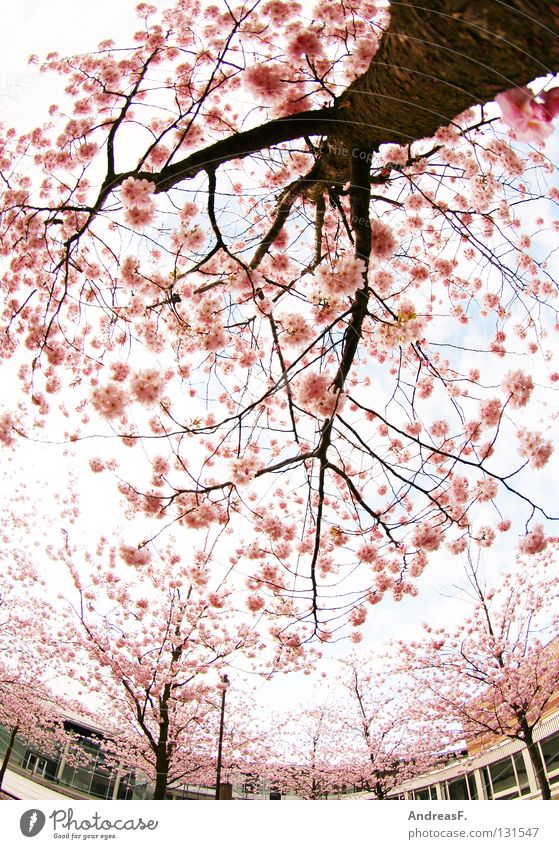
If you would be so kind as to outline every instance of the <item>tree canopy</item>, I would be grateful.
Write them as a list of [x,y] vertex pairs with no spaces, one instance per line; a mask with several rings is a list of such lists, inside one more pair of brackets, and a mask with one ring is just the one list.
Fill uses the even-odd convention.
[[0,140],[0,205],[3,368],[18,374],[21,390],[17,405],[5,399],[0,438],[15,457],[24,439],[54,438],[96,446],[90,471],[114,476],[130,517],[141,517],[142,528],[132,546],[123,540],[119,554],[128,565],[148,565],[160,535],[184,534],[209,604],[221,607],[224,593],[243,586],[249,611],[266,619],[273,638],[293,650],[313,637],[324,641],[349,623],[357,642],[371,604],[413,593],[431,554],[446,547],[454,556],[471,544],[488,548],[505,534],[527,554],[544,550],[555,510],[535,481],[553,451],[549,409],[559,377],[552,359],[557,317],[553,246],[558,192],[555,169],[544,148],[558,106],[552,81],[559,59],[556,9],[549,2],[429,0],[423,4],[354,2],[207,4],[180,0],[164,12],[140,3],[138,30],[125,45],[105,41],[90,55],[42,59],[43,70],[60,74],[67,93],[45,124],[22,136],[4,126]]

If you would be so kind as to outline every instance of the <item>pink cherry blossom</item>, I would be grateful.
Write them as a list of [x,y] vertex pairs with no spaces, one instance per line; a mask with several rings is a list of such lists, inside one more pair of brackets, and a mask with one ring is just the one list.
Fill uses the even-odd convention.
[[309,31],[300,32],[289,41],[287,48],[287,55],[291,58],[296,59],[302,56],[316,57],[322,53],[322,49],[320,41],[316,33]]
[[441,530],[426,523],[422,523],[415,530],[412,536],[412,543],[417,547],[429,551],[437,551],[443,541]]
[[130,380],[130,387],[133,397],[139,402],[147,405],[152,404],[159,400],[162,391],[165,385],[165,380],[163,376],[154,369],[148,369],[135,373]]
[[145,548],[141,549],[130,546],[122,545],[119,552],[121,557],[125,563],[131,566],[143,566],[150,562],[151,558],[149,551]]
[[129,208],[134,208],[141,209],[146,208],[151,209],[153,203],[152,196],[155,188],[153,182],[143,179],[138,180],[128,176],[121,184],[121,198],[124,204]]
[[154,206],[143,206],[141,207],[131,207],[126,210],[124,217],[125,222],[132,227],[142,228],[148,225],[153,221],[154,215]]
[[237,486],[245,486],[254,478],[255,472],[262,466],[262,461],[257,454],[251,455],[247,454],[242,457],[235,459],[231,465],[231,481]]
[[482,402],[480,405],[480,417],[482,424],[488,427],[496,427],[499,423],[502,412],[502,403],[497,399],[490,399]]
[[553,118],[559,116],[559,87],[553,87],[547,90],[540,95],[545,111]]
[[378,558],[379,554],[377,547],[368,543],[365,543],[358,548],[357,553],[358,558],[362,561],[366,563],[372,563]]
[[518,138],[525,141],[544,141],[553,131],[553,127],[550,122],[552,115],[542,104],[536,102],[528,87],[511,89],[497,95],[495,99],[501,109],[503,121],[514,130]]
[[249,610],[254,613],[258,612],[263,609],[265,605],[265,601],[263,597],[256,593],[252,593],[247,599],[246,603]]
[[543,438],[541,433],[537,432],[530,432],[524,429],[521,429],[516,433],[519,441],[518,452],[522,457],[527,457],[533,466],[538,469],[543,467],[548,461],[554,449],[551,441]]
[[486,478],[477,482],[475,490],[475,494],[478,500],[482,502],[494,499],[497,494],[498,489],[498,485],[497,481],[491,478]]
[[122,416],[127,408],[128,400],[124,390],[119,386],[112,383],[105,386],[97,387],[92,394],[92,400],[93,406],[98,413],[105,418],[110,419]]
[[365,268],[363,260],[347,255],[334,264],[333,269],[324,264],[320,265],[314,274],[315,284],[320,297],[325,296],[352,296],[363,285]]
[[[415,701],[414,720],[455,722],[470,743],[487,746],[507,738],[529,743],[556,690],[559,664],[552,612],[557,597],[553,561],[556,555],[556,540],[552,557],[544,555],[545,539],[541,524],[523,539],[520,547],[523,554],[511,568],[501,573],[493,586],[479,579],[479,565],[467,568],[468,590],[468,616],[451,625],[434,629],[429,624],[424,625],[425,635],[421,640],[412,642],[400,640],[395,644],[391,672],[404,677],[404,690],[409,701]],[[538,779],[543,799],[551,799],[551,792],[539,750],[535,747],[527,752]]]
[[322,417],[326,417],[331,416],[339,402],[339,397],[332,384],[332,380],[331,376],[325,373],[318,373],[309,371],[298,381],[297,394],[298,402],[302,407],[310,412]]
[[312,329],[307,320],[302,315],[294,313],[288,313],[281,316],[278,320],[282,327],[284,332],[282,340],[287,346],[302,346],[312,338]]
[[510,407],[517,408],[524,407],[528,402],[534,387],[533,381],[530,375],[526,375],[522,371],[518,370],[513,372],[508,372],[501,384],[503,391],[508,395]]
[[351,612],[350,617],[350,622],[354,627],[358,627],[362,625],[365,621],[367,617],[367,609],[363,606],[354,608]]
[[0,441],[6,446],[13,445],[13,421],[10,413],[6,412],[0,418]]
[[[0,412],[0,439],[15,481],[26,482],[24,448],[44,442],[67,452],[64,463],[94,473],[117,471],[97,478],[98,486],[115,483],[133,552],[162,546],[177,532],[187,575],[177,560],[162,593],[182,580],[181,599],[192,589],[207,617],[206,638],[232,598],[243,621],[260,617],[275,652],[312,656],[312,643],[329,632],[336,645],[361,605],[414,594],[432,556],[443,549],[455,573],[468,546],[515,545],[514,531],[539,515],[556,515],[533,475],[550,461],[557,423],[550,402],[558,373],[552,259],[539,249],[559,232],[552,210],[559,200],[548,156],[516,141],[545,138],[559,109],[557,86],[537,96],[524,87],[536,60],[549,55],[553,11],[522,22],[535,47],[530,62],[520,50],[512,69],[488,40],[489,70],[462,87],[463,114],[451,115],[449,92],[433,84],[428,48],[434,21],[366,0],[318,0],[310,5],[267,0],[231,11],[225,5],[176,2],[164,9],[141,4],[125,50],[113,43],[69,60],[52,54],[44,63],[66,90],[65,109],[54,107],[28,132],[0,127],[1,309],[0,353],[7,386]],[[443,77],[467,75],[464,30],[440,18],[441,33],[452,48],[441,57]],[[413,75],[405,63],[374,63],[400,25],[413,48]],[[134,614],[149,618],[135,575],[128,583],[106,579]],[[506,78],[511,91],[497,96],[513,139],[498,138],[487,102]],[[80,525],[79,499],[51,498],[62,527]],[[398,111],[394,75],[428,109]],[[96,580],[126,567],[116,546],[98,565]],[[486,3],[488,19],[505,35],[510,22],[499,4]],[[263,600],[258,610],[246,608],[245,595]]]
[[372,255],[379,260],[386,260],[394,254],[398,246],[398,242],[390,227],[378,219],[374,219],[371,223],[372,249]]
[[518,548],[520,553],[528,555],[536,555],[543,551],[547,546],[548,541],[545,535],[543,525],[539,524],[533,528],[533,530],[524,537],[519,544]]
[[282,81],[282,67],[279,65],[256,65],[246,71],[244,75],[247,87],[262,99],[274,100],[280,98],[284,90],[284,84]]
[[491,526],[483,525],[478,528],[474,535],[474,539],[479,546],[484,548],[488,548],[492,546],[495,540],[495,532]]

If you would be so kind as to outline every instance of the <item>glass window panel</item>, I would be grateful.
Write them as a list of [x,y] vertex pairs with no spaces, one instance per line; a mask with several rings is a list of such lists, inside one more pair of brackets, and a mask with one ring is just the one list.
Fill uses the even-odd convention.
[[38,759],[38,755],[31,751],[28,751],[25,756],[23,762],[23,768],[32,771],[35,769]]
[[503,792],[517,787],[517,781],[513,765],[512,759],[508,757],[488,766],[492,782],[494,794],[499,794]]
[[530,793],[530,786],[524,759],[522,752],[514,754],[513,758],[518,778],[518,783],[520,787],[521,793],[523,795]]
[[429,788],[422,788],[422,789],[414,791],[414,798],[417,799],[430,799]]
[[95,772],[92,778],[90,794],[102,798],[107,798],[111,782],[110,781],[110,777],[106,774],[100,774],[99,772]]
[[16,763],[21,765],[27,751],[27,745],[23,739],[19,737],[16,737],[16,741],[14,746],[12,750],[11,759],[11,763]]
[[467,775],[467,779],[470,796],[471,799],[478,799],[477,787],[474,774],[471,773]]
[[0,726],[0,754],[4,754],[7,749],[8,744],[10,736],[7,730],[4,726]]
[[[20,765],[26,768],[30,768],[25,764],[30,752],[38,756],[38,751],[28,745],[22,737],[17,735],[11,752],[10,763]],[[0,726],[0,755],[5,755],[11,736],[12,731],[4,726]]]
[[61,783],[70,785],[73,778],[74,768],[66,763],[65,762],[60,779]]
[[130,786],[132,795],[127,798],[141,800],[153,798],[154,785],[141,779],[133,773],[130,778]]
[[449,799],[454,800],[460,800],[469,799],[469,795],[467,783],[465,777],[463,776],[448,782],[448,791]]
[[483,782],[485,798],[490,800],[493,799],[493,793],[490,780],[489,773],[487,767],[484,767],[481,771]]
[[130,782],[130,776],[122,776],[118,787],[117,794],[117,799],[127,799],[132,798],[132,792],[133,794],[132,786]]
[[71,787],[88,792],[91,779],[91,774],[89,770],[81,767],[77,767],[75,768],[68,765],[65,765],[61,781]]
[[55,780],[60,760],[58,759],[55,760],[50,758],[47,761],[46,768],[44,774],[45,778],[51,780]]
[[555,734],[540,743],[540,745],[546,768],[547,773],[549,774],[559,769],[559,734]]

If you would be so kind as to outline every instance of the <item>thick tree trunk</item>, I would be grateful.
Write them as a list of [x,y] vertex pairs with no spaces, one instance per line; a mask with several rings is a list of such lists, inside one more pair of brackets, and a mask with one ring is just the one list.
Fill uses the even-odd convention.
[[156,778],[153,796],[154,800],[161,800],[165,798],[166,790],[167,790],[169,766],[167,753],[166,740],[163,746],[160,739],[156,755]]
[[0,769],[0,791],[2,788],[3,782],[5,775],[11,756],[19,728],[18,724],[13,728],[6,752],[5,753],[1,768]]
[[553,3],[542,0],[424,0],[419,4],[411,0],[400,0],[391,7],[391,24],[367,71],[351,85],[341,98],[341,104],[348,106],[348,120],[334,132],[371,151],[386,142],[402,144],[432,135],[437,128],[448,123],[458,114],[475,104],[492,100],[496,94],[511,87],[524,85],[536,78],[556,71],[559,57],[559,17]]
[[527,746],[530,759],[543,800],[551,800],[551,791],[544,763],[538,745],[534,742],[532,728],[523,729],[523,739]]
[[170,687],[166,684],[161,698],[160,709],[159,735],[157,743],[156,756],[156,778],[154,790],[154,799],[164,800],[169,780],[169,774],[170,762],[168,742],[169,736],[169,723],[168,706]]
[[467,108],[490,101],[500,92],[555,72],[559,67],[559,17],[556,4],[540,0],[424,0],[419,5],[411,0],[399,0],[391,9],[391,23],[367,71],[351,84],[331,107],[268,122],[246,132],[233,135],[166,167],[159,173],[147,173],[139,175],[156,182],[156,191],[164,191],[209,167],[215,168],[232,158],[241,158],[282,142],[306,136],[322,136],[328,138],[321,155],[308,178],[323,184],[347,182],[352,150],[376,151],[384,143],[407,144],[433,135],[438,128],[447,124]]

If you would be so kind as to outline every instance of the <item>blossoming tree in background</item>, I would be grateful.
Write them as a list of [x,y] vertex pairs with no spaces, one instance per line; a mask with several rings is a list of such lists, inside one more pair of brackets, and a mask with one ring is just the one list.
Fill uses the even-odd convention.
[[417,720],[417,712],[413,710],[414,692],[405,686],[398,688],[397,679],[379,671],[386,665],[380,658],[372,656],[361,658],[350,656],[341,662],[342,669],[341,680],[343,699],[340,713],[344,718],[344,731],[352,754],[351,761],[354,775],[353,782],[372,792],[377,800],[386,799],[393,789],[406,780],[429,771],[444,761],[452,736],[445,732],[448,727],[447,721],[426,723]]
[[[259,635],[252,617],[249,623],[237,614],[225,584],[212,592],[205,587],[207,579],[194,555],[185,564],[174,550],[160,550],[158,559],[124,546],[118,551],[104,539],[95,553],[82,553],[68,542],[50,555],[54,564],[64,564],[71,575],[75,590],[61,610],[60,633],[65,635],[66,648],[60,660],[61,669],[82,687],[78,697],[86,709],[93,704],[96,718],[108,732],[104,749],[114,760],[147,776],[154,784],[154,799],[163,799],[169,785],[187,783],[214,784],[223,671],[232,667],[265,676],[296,666],[302,651],[289,651],[280,646],[271,656]],[[232,715],[228,722],[225,756],[226,769],[239,771],[256,734],[255,726],[231,737],[234,724]],[[251,725],[246,711],[242,722]]]
[[406,687],[407,679],[402,678],[404,686],[399,690],[394,677],[390,680],[391,667],[381,657],[352,655],[340,661],[341,672],[336,681],[329,683],[327,699],[314,697],[309,693],[305,704],[276,719],[273,733],[268,734],[267,755],[262,747],[254,768],[262,778],[285,794],[292,794],[304,799],[325,799],[332,795],[368,791],[369,798],[386,799],[392,790],[407,779],[426,772],[443,763],[458,735],[449,733],[447,719],[426,723],[413,708],[414,692]]
[[301,799],[314,800],[327,799],[330,794],[338,792],[349,783],[347,758],[344,743],[340,736],[340,718],[336,708],[324,703],[316,705],[307,704],[279,719],[276,726],[269,763],[261,768],[261,774],[284,795],[292,794]]
[[454,628],[435,628],[425,625],[426,634],[423,640],[410,643],[398,642],[398,666],[410,679],[410,692],[414,693],[424,717],[459,723],[467,739],[494,743],[503,737],[522,741],[526,746],[543,799],[551,799],[550,788],[541,754],[534,738],[534,728],[551,707],[559,689],[559,658],[557,602],[558,586],[556,575],[557,542],[553,541],[545,552],[527,561],[520,557],[515,569],[503,575],[497,587],[486,587],[477,568],[470,568],[472,610],[470,616]]
[[[95,53],[69,58],[50,54],[41,67],[60,75],[66,94],[45,124],[22,136],[3,127],[0,140],[2,343],[3,367],[20,378],[20,403],[6,404],[0,422],[0,440],[15,449],[28,437],[97,445],[91,473],[115,475],[130,516],[154,519],[158,531],[137,532],[139,553],[173,523],[212,539],[205,567],[248,586],[248,610],[267,617],[273,638],[290,649],[314,637],[324,640],[349,622],[356,641],[372,604],[411,593],[431,554],[445,546],[455,555],[472,543],[487,548],[503,533],[529,551],[546,546],[546,522],[556,514],[533,482],[553,451],[546,423],[533,423],[559,378],[552,356],[557,287],[542,235],[557,230],[555,171],[540,143],[550,135],[558,97],[551,78],[559,64],[557,7],[542,0],[516,0],[504,6],[491,0],[429,0],[424,4],[329,0],[303,5],[273,0],[234,6],[179,0],[162,14],[143,2],[137,32],[125,43],[103,42]],[[497,98],[504,123],[485,104]],[[135,459],[122,461],[122,444]],[[234,527],[236,544],[222,531]]]
[[63,724],[61,710],[65,700],[56,698],[50,687],[55,667],[55,652],[41,620],[37,621],[36,610],[25,606],[21,599],[13,593],[7,578],[3,574],[0,592],[0,723],[6,736],[6,746],[0,766],[0,791],[2,786],[18,736],[26,740],[28,744],[48,753],[64,747],[67,738]]

